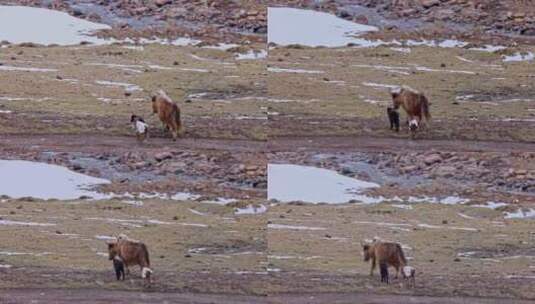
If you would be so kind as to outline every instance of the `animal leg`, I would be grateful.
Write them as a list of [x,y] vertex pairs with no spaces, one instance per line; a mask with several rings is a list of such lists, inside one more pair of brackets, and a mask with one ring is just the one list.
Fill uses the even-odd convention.
[[370,276],[373,276],[373,273],[375,269],[376,265],[376,260],[374,259],[372,259],[372,263],[371,267]]
[[171,132],[173,137],[173,140],[176,141],[176,140],[179,135],[179,128],[176,122],[177,121],[172,121],[170,127]]
[[395,267],[396,271],[395,279],[399,278],[398,277],[399,271],[399,266],[397,266]]

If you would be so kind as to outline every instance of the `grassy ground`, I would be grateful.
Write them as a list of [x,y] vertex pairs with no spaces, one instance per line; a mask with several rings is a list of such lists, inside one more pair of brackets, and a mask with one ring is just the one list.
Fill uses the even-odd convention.
[[[12,266],[0,269],[3,278],[0,288],[79,288],[140,289],[142,284],[138,267],[133,267],[131,276],[124,282],[116,282],[111,263],[108,259],[106,241],[102,236],[115,236],[122,233],[146,243],[149,248],[155,283],[151,290],[170,291],[184,291],[256,294],[263,291],[255,289],[265,274],[266,248],[266,221],[263,215],[250,215],[234,216],[234,207],[194,202],[176,202],[157,200],[144,200],[142,206],[130,205],[120,201],[35,202],[19,200],[1,203],[0,214],[3,220],[18,225],[0,225],[0,232],[3,240],[0,249],[0,264]],[[214,281],[206,285],[203,280]]]
[[[312,289],[318,292],[361,292],[393,294],[477,296],[525,298],[535,298],[532,287],[533,270],[533,222],[529,220],[504,220],[500,212],[483,208],[421,204],[413,205],[411,209],[401,209],[386,203],[372,206],[354,205],[318,205],[314,206],[292,205],[281,205],[271,208],[268,215],[271,225],[268,231],[269,257],[270,267],[279,270],[273,274],[279,281],[273,288],[279,292],[305,292]],[[360,242],[377,238],[385,240],[400,242],[411,265],[417,269],[417,287],[411,291],[400,286],[401,280],[395,280],[390,286],[380,283],[378,269],[373,277],[369,277],[370,264],[363,261]],[[295,226],[285,228],[277,225]],[[396,272],[391,268],[391,276]]]
[[[28,48],[14,46],[3,50],[0,59],[4,68],[12,67],[51,69],[47,71],[0,71],[2,86],[0,90],[0,108],[5,111],[13,111],[12,115],[0,113],[0,126],[5,133],[72,133],[129,134],[127,123],[130,115],[134,113],[148,117],[151,113],[150,96],[159,89],[164,89],[181,107],[188,132],[194,135],[205,137],[265,139],[262,115],[261,102],[254,98],[265,95],[265,65],[262,60],[236,60],[233,52],[195,47],[176,47],[157,45],[147,45],[140,49],[128,49],[117,45],[107,46]],[[102,84],[97,81],[105,81],[136,85],[141,89],[133,91],[131,96],[125,96],[125,87]],[[187,98],[191,94],[211,92],[211,98]],[[152,125],[161,126],[154,116],[149,120]]]
[[[273,117],[274,123],[270,125],[270,131],[274,136],[323,135],[345,135],[394,136],[388,130],[385,107],[391,103],[388,85],[407,85],[425,93],[431,102],[432,124],[429,131],[421,137],[439,139],[454,139],[534,141],[533,132],[529,132],[533,125],[535,102],[532,96],[535,91],[532,68],[530,62],[502,63],[501,55],[458,48],[411,47],[408,53],[393,50],[389,47],[367,48],[298,48],[284,47],[270,50],[269,65],[272,70],[269,74],[268,83],[270,97],[276,101],[271,104],[273,110],[282,115]],[[477,101],[455,102],[458,96],[474,95]],[[299,69],[309,73],[276,72],[272,69]],[[298,121],[295,128],[287,128],[293,121]],[[516,99],[526,99],[530,101],[513,101]]]

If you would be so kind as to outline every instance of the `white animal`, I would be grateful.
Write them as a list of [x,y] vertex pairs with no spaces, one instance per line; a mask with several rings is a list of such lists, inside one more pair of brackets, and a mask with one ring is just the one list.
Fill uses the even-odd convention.
[[148,128],[148,124],[145,123],[145,122],[138,120],[135,123],[136,132],[139,134],[145,134],[147,132]]
[[408,266],[404,266],[402,269],[402,274],[403,278],[405,281],[408,288],[413,287],[415,287],[415,273],[416,271],[414,267]]
[[419,127],[419,123],[418,123],[417,119],[413,119],[409,121],[409,128],[411,131],[415,131]]

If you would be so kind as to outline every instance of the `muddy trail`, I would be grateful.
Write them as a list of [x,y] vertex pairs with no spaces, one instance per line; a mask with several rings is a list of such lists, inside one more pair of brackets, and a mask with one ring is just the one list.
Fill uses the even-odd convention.
[[142,144],[138,144],[133,136],[114,136],[83,134],[75,135],[47,134],[45,135],[0,135],[0,146],[2,151],[10,151],[37,150],[45,151],[50,150],[61,152],[100,152],[112,150],[118,152],[130,151],[134,148],[141,151],[155,151],[174,147],[182,149],[211,149],[215,150],[249,152],[257,152],[262,151],[265,145],[264,141],[221,139],[185,138],[181,138],[174,142],[169,138],[151,138]]
[[348,150],[368,152],[407,151],[421,151],[434,150],[456,152],[531,152],[535,151],[535,143],[504,142],[490,141],[450,140],[439,140],[429,139],[415,140],[394,138],[366,137],[332,136],[330,137],[321,137],[277,138],[269,140],[268,149],[271,151],[292,151],[298,149],[301,151],[341,151]]
[[59,304],[66,303],[111,303],[140,303],[144,302],[157,303],[177,303],[200,304],[215,303],[228,304],[253,303],[279,303],[298,304],[307,303],[311,304],[322,303],[366,303],[370,304],[381,303],[390,303],[394,301],[398,303],[428,303],[432,304],[447,303],[468,303],[481,304],[502,303],[515,304],[532,303],[530,301],[484,298],[419,297],[413,296],[360,294],[349,293],[323,294],[304,294],[296,295],[292,294],[276,295],[264,297],[233,295],[176,293],[105,291],[106,290],[82,289],[74,290],[48,289],[44,290],[36,289],[15,289],[6,292],[0,298],[1,303],[55,303]]
[[416,140],[392,138],[355,137],[351,136],[307,137],[302,136],[297,138],[288,137],[274,138],[264,141],[224,139],[181,138],[174,142],[167,138],[153,138],[142,144],[136,143],[134,138],[130,136],[80,135],[46,134],[48,135],[0,135],[0,150],[7,154],[20,152],[29,150],[67,152],[97,152],[113,150],[119,152],[130,151],[134,148],[141,151],[156,151],[175,147],[182,149],[208,149],[226,151],[253,152],[268,152],[301,150],[330,151],[345,150],[350,149],[356,151],[372,152],[410,150],[420,151],[433,149],[437,150],[463,152],[535,152],[535,143],[457,140]]

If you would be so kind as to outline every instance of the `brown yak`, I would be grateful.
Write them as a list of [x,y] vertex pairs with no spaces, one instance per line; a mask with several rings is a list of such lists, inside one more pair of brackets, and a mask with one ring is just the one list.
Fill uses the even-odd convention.
[[152,97],[152,102],[153,114],[158,114],[159,119],[160,119],[165,127],[170,130],[174,141],[182,131],[181,116],[180,109],[163,90],[159,90],[157,94]]
[[139,265],[141,270],[141,275],[145,282],[149,284],[151,283],[151,277],[152,271],[150,267],[149,253],[145,244],[128,238],[126,235],[120,234],[116,241],[108,242],[109,260],[119,260],[123,262],[127,275],[129,272],[128,266]]
[[429,104],[428,100],[425,95],[407,86],[403,86],[391,90],[391,92],[393,103],[393,107],[397,110],[401,106],[405,111],[407,115],[407,122],[409,125],[409,130],[414,132],[421,124],[424,117],[428,123],[430,121],[431,117],[429,110]]
[[398,278],[399,269],[407,265],[407,262],[402,249],[398,243],[383,242],[375,240],[373,243],[367,244],[362,244],[363,247],[364,261],[372,260],[372,264],[370,274],[371,277],[375,269],[377,263],[386,265],[386,267],[391,266],[396,269],[396,274],[395,278]]

